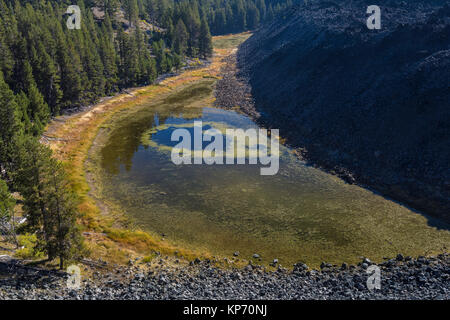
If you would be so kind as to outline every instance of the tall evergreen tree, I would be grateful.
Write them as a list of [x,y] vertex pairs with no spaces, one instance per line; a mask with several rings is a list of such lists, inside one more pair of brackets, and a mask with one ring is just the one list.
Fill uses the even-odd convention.
[[112,15],[116,14],[117,11],[119,6],[118,0],[99,0],[98,2],[97,0],[97,5],[103,8],[103,11],[108,15],[112,16]]
[[105,93],[109,95],[116,91],[119,79],[118,78],[117,58],[114,45],[114,34],[111,22],[108,13],[105,17],[104,23],[102,25],[100,40],[100,54],[103,66],[104,77],[105,81]]
[[258,9],[253,2],[250,2],[248,5],[246,13],[246,21],[247,25],[246,25],[248,29],[252,29],[256,28],[259,24],[260,20],[260,14]]
[[0,178],[0,231],[13,241],[17,247],[17,242],[15,226],[15,210],[14,208],[16,203],[15,199],[11,195],[7,185],[5,181]]
[[3,74],[0,70],[0,176],[4,176],[5,172],[2,170],[6,170],[9,166],[12,160],[12,155],[15,149],[15,144],[17,140],[17,135],[20,134],[21,128],[20,121],[20,113],[17,106],[14,95],[4,80]]
[[224,8],[222,8],[215,11],[214,23],[214,27],[213,29],[215,33],[215,34],[219,34],[227,32],[226,31],[226,27],[227,23],[226,12]]
[[56,56],[58,64],[61,70],[61,87],[63,91],[63,105],[68,106],[72,104],[78,104],[80,96],[82,90],[80,74],[81,72],[81,64],[79,56],[74,47],[71,41],[67,42],[62,29],[57,29],[56,33],[57,41],[57,47]]
[[233,13],[234,23],[233,30],[234,32],[238,32],[241,30],[245,30],[246,26],[246,14],[244,4],[242,0],[234,0],[233,7]]
[[28,117],[32,122],[33,128],[32,132],[36,135],[41,133],[44,127],[50,116],[50,112],[48,106],[45,102],[43,97],[38,88],[33,77],[32,68],[28,61],[24,61],[23,70],[24,73],[23,86],[24,91],[27,95],[29,101],[28,108]]
[[0,16],[0,71],[3,72],[5,79],[11,79],[13,71],[14,62],[14,58],[9,46],[8,45],[7,33],[7,29],[5,28],[4,23]]
[[183,56],[186,53],[188,40],[188,35],[186,27],[182,19],[179,19],[179,20],[176,27],[175,32],[174,49],[176,53]]
[[213,48],[212,44],[212,40],[209,27],[205,16],[203,16],[201,23],[199,41],[199,49],[200,55],[201,55],[206,58],[212,55]]
[[60,87],[60,76],[58,72],[57,67],[54,62],[50,56],[46,51],[42,43],[38,43],[37,50],[32,50],[32,55],[34,59],[36,67],[35,78],[38,87],[48,105],[49,105],[51,113],[54,115],[58,115],[61,101],[63,93]]
[[37,246],[45,251],[51,261],[59,256],[61,269],[67,259],[75,258],[82,252],[82,240],[76,225],[77,214],[75,197],[67,181],[64,170],[61,164],[51,156],[52,152],[48,147],[43,145],[36,139],[25,139],[18,149],[17,158],[18,165],[15,175],[16,186],[23,197],[23,207],[27,220],[28,227],[38,235],[39,242]]
[[265,1],[266,0],[257,0],[256,5],[259,11],[259,13],[261,21],[264,21],[266,19],[267,7]]
[[80,231],[77,227],[76,220],[78,215],[76,203],[77,203],[76,197],[70,187],[62,164],[52,157],[49,161],[50,165],[48,173],[48,184],[46,187],[46,201],[49,213],[49,218],[51,221],[51,229],[46,231],[51,234],[50,241],[46,243],[47,252],[52,253],[59,257],[60,269],[63,269],[65,261],[78,258],[82,254],[83,248]]
[[138,23],[139,10],[138,7],[137,0],[124,0],[124,7],[127,18],[130,23],[130,27],[136,27]]

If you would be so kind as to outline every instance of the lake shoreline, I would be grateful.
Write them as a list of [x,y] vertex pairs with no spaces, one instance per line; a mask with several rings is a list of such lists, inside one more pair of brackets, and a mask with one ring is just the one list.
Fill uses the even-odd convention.
[[[183,259],[188,262],[198,258],[206,259],[213,258],[208,252],[196,252],[172,246],[160,235],[152,235],[134,226],[133,221],[122,212],[110,208],[93,194],[95,189],[92,183],[92,168],[88,164],[89,153],[100,133],[109,119],[121,112],[134,109],[146,101],[160,100],[166,95],[187,85],[203,79],[219,79],[222,57],[229,54],[230,48],[216,48],[214,56],[209,62],[200,67],[188,69],[174,76],[161,78],[158,84],[145,87],[134,88],[116,96],[104,99],[99,104],[85,108],[70,115],[61,116],[53,120],[48,126],[41,141],[49,145],[54,152],[54,156],[64,163],[69,176],[70,183],[75,191],[80,197],[79,209],[81,214],[80,223],[87,246],[93,258],[107,260],[112,263],[126,264],[130,260],[140,257],[149,257],[158,252],[171,255],[178,255],[179,259]],[[218,41],[232,41],[248,37],[249,33],[216,37]],[[217,262],[218,265],[228,265],[222,260]]]
[[[65,125],[69,130],[59,132],[59,138],[65,134],[74,135],[73,127],[91,134],[81,139],[82,143],[75,143],[72,150],[64,149],[64,140],[56,139],[51,141],[53,148],[62,160],[71,159],[69,163],[76,169],[72,174],[73,182],[80,190],[84,201],[82,205],[84,235],[93,253],[93,257],[123,264],[136,257],[149,256],[158,251],[174,256],[177,251],[180,257],[188,262],[199,258],[203,260],[208,259],[214,262],[216,266],[229,267],[242,267],[251,262],[250,260],[240,259],[232,263],[225,257],[215,257],[206,252],[195,252],[187,250],[180,254],[180,248],[173,247],[163,236],[146,232],[134,227],[133,222],[127,215],[119,210],[112,210],[110,206],[94,195],[95,187],[93,183],[95,168],[89,166],[88,162],[89,154],[102,135],[102,130],[109,130],[107,121],[120,112],[133,112],[140,104],[153,98],[152,102],[162,99],[168,94],[186,85],[205,78],[203,71],[190,71],[173,78],[164,80],[161,85],[137,89],[135,92],[114,98],[74,117],[78,120]],[[219,79],[226,77],[226,71],[224,74],[225,62],[234,50],[224,50],[221,55],[214,60],[213,71],[209,71],[208,77]],[[79,127],[79,122],[91,124],[86,127]],[[220,84],[220,79],[216,87]]]
[[[355,263],[361,255],[378,262],[384,257],[396,256],[399,252],[405,255],[439,254],[446,243],[446,234],[438,234],[426,225],[426,220],[418,214],[408,214],[407,209],[359,187],[349,185],[322,171],[307,167],[292,183],[296,184],[316,179],[316,172],[321,172],[319,176],[327,179],[330,189],[323,185],[326,191],[320,199],[313,200],[312,206],[304,205],[309,197],[301,192],[289,192],[290,199],[304,199],[299,202],[287,200],[285,192],[274,192],[276,207],[271,206],[271,197],[265,197],[264,207],[259,207],[261,201],[257,198],[252,202],[246,203],[254,194],[231,193],[227,186],[221,191],[214,188],[223,181],[233,181],[234,189],[247,191],[256,190],[263,195],[268,184],[277,190],[285,189],[275,181],[263,183],[259,174],[254,181],[251,175],[243,180],[233,178],[234,168],[227,170],[226,177],[217,176],[205,166],[201,171],[209,177],[215,177],[209,186],[208,179],[199,179],[198,184],[209,190],[217,190],[214,195],[204,192],[196,197],[195,193],[196,187],[183,179],[182,168],[170,166],[170,156],[167,165],[159,164],[159,154],[166,154],[167,141],[158,140],[158,129],[164,132],[174,123],[179,126],[190,119],[204,118],[207,122],[212,82],[206,78],[147,102],[143,105],[122,112],[103,125],[90,152],[92,158],[99,157],[92,167],[99,170],[94,183],[102,188],[98,198],[108,203],[109,208],[116,206],[139,225],[156,239],[165,234],[165,241],[193,250],[202,248],[220,256],[228,257],[239,250],[239,257],[261,264],[268,265],[275,259],[284,266],[290,266],[301,259],[314,268],[318,268],[323,261],[334,263]],[[214,199],[216,205],[199,209],[212,222],[218,216],[228,216],[227,220],[218,224],[210,223],[206,229],[206,224],[197,214],[197,209],[192,203],[202,203]],[[249,117],[237,114],[233,111],[222,111],[218,109],[212,113],[217,121],[227,121],[226,113],[252,122]],[[276,225],[259,225],[259,216],[278,221],[291,221],[280,230]],[[186,168],[190,180],[202,174],[199,167]],[[306,189],[306,195],[316,187],[307,183],[297,185],[296,190]],[[295,208],[298,202],[302,209],[289,219],[290,208]],[[335,205],[339,208],[347,208],[328,211],[335,203],[329,199],[347,199]],[[232,203],[223,202],[218,194],[227,194],[226,199],[235,199]],[[324,222],[314,223],[316,217],[322,217],[335,223]],[[281,177],[295,176],[294,172],[283,171]],[[201,88],[207,91],[204,96],[195,93]],[[283,207],[279,199],[285,199],[289,205]],[[249,218],[255,223],[248,227],[245,223]],[[189,220],[197,227],[192,229],[186,224]],[[397,221],[397,227],[387,222],[391,219]],[[233,228],[239,228],[240,234],[232,234]],[[371,225],[374,219],[382,222],[377,225]],[[279,219],[272,214],[278,210],[280,214]],[[260,237],[257,230],[263,230],[264,236]],[[297,164],[295,155],[288,155]],[[346,190],[344,196],[336,190]],[[247,174],[242,171],[238,176],[243,177]],[[189,198],[189,202],[181,202],[184,198]],[[226,226],[232,226],[229,234]],[[367,205],[372,206],[372,210],[367,210]],[[380,211],[379,200],[383,203]],[[154,136],[148,141],[148,135]],[[219,208],[228,208],[225,212]],[[191,190],[188,194],[183,190]]]

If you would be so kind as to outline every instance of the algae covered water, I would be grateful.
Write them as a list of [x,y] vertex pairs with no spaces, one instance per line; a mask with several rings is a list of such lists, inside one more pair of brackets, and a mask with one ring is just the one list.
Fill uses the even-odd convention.
[[300,260],[315,266],[324,261],[335,263],[358,261],[362,255],[377,260],[400,253],[408,255],[418,255],[444,249],[450,242],[448,228],[436,226],[436,222],[399,204],[358,186],[347,184],[338,178],[312,167],[297,159],[289,148],[280,145],[279,172],[273,176],[261,176],[260,165],[176,165],[171,161],[171,150],[176,143],[170,140],[173,130],[181,127],[191,131],[195,121],[202,121],[204,130],[215,128],[222,131],[227,128],[257,128],[256,124],[244,115],[211,107],[207,99],[210,95],[212,82],[203,82],[175,93],[158,102],[151,102],[130,113],[125,112],[111,122],[105,142],[97,152],[99,170],[97,182],[102,197],[120,208],[145,230],[158,235],[164,234],[165,240],[182,247],[204,250],[214,255],[231,256],[239,250],[239,258],[251,259],[254,253],[260,254],[263,264],[277,258],[282,265],[289,266]]

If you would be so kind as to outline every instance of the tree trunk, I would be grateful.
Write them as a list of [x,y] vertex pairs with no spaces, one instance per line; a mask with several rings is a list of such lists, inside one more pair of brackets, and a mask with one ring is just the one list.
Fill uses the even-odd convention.
[[15,228],[15,210],[13,207],[12,212],[11,229],[13,240],[17,250],[18,246],[19,248],[19,244],[18,242],[16,233]]

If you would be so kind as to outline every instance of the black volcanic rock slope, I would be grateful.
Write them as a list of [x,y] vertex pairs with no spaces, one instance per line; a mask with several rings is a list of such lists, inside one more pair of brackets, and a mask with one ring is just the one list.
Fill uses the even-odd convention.
[[261,115],[260,121],[269,127],[280,128],[281,135],[287,137],[290,144],[307,149],[309,159],[333,171],[351,172],[360,183],[372,186],[378,191],[450,222],[450,1],[380,1],[382,30],[369,30],[366,25],[366,8],[375,1],[311,1],[305,5],[295,6],[270,25],[259,30],[239,49],[238,62],[241,74],[250,83],[257,110]]

